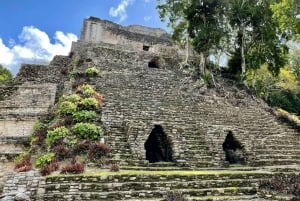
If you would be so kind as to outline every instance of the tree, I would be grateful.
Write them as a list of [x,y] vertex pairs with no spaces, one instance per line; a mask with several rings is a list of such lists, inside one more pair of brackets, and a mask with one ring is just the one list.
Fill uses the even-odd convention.
[[281,31],[285,32],[287,35],[292,37],[293,38],[297,38],[297,36],[299,40],[300,28],[300,0],[277,0],[270,6],[273,12],[273,18],[279,23],[279,27]]
[[266,0],[257,1],[243,0],[228,0],[228,19],[230,26],[236,34],[235,40],[234,61],[240,61],[239,67],[241,70],[241,78],[244,80],[247,69],[257,69],[263,64],[268,64],[268,69],[275,75],[279,73],[279,69],[284,65],[285,59],[286,47],[282,41],[282,35],[278,32],[277,25],[272,19],[272,12],[270,8],[270,1]]
[[220,47],[219,45],[221,40],[226,34],[226,30],[224,25],[225,19],[225,6],[222,1],[216,0],[194,0],[190,2],[185,10],[186,19],[189,23],[188,30],[189,35],[192,40],[192,44],[195,50],[195,51],[199,53],[201,57],[200,70],[202,73],[205,72],[206,65],[211,49],[219,49]]
[[1,83],[5,83],[5,82],[13,77],[12,73],[7,69],[5,68],[0,64],[0,85]]
[[158,0],[158,4],[157,8],[159,12],[160,18],[162,21],[167,22],[167,26],[171,28],[172,32],[172,37],[173,41],[182,46],[186,46],[186,54],[185,63],[187,63],[189,56],[190,47],[189,44],[190,43],[189,36],[187,32],[189,24],[185,17],[184,11],[187,7],[189,3],[190,0]]

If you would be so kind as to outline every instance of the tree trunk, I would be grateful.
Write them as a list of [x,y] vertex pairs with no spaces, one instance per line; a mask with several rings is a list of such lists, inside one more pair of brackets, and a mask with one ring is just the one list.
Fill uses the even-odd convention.
[[241,79],[243,80],[245,79],[246,67],[245,49],[245,29],[243,26],[242,34],[241,49],[241,60],[242,58],[241,67],[241,71],[242,69],[241,75]]
[[206,58],[204,53],[200,53],[200,61],[199,66],[200,74],[202,74],[202,76],[205,72]]

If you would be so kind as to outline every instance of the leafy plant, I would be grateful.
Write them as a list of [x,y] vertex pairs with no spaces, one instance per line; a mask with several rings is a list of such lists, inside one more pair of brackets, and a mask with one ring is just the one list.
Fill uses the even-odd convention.
[[88,140],[85,140],[81,142],[76,144],[76,145],[73,146],[72,150],[72,154],[76,155],[83,154],[87,153],[90,147],[90,143],[92,143]]
[[14,161],[16,162],[14,163],[21,163],[24,159],[29,157],[30,159],[30,154],[27,152],[20,154],[16,157]]
[[111,149],[108,145],[100,142],[93,142],[95,143],[91,143],[89,148],[88,157],[91,160],[96,160],[100,158],[105,157],[107,156]]
[[55,154],[53,153],[49,153],[44,155],[43,155],[38,158],[37,159],[35,163],[35,167],[38,168],[44,167],[47,163],[48,164],[53,161],[53,160],[55,156]]
[[98,105],[101,105],[103,103],[104,99],[104,98],[100,93],[96,92],[94,93],[93,93],[92,97],[95,98],[98,103]]
[[69,156],[69,151],[67,147],[65,145],[61,144],[59,145],[58,145],[55,147],[54,148],[55,155],[56,155],[58,159],[64,159]]
[[77,92],[80,93],[85,97],[91,97],[94,92],[95,92],[94,88],[90,85],[86,84],[83,84],[79,86]]
[[99,160],[98,158],[97,165],[99,168],[102,168],[106,167],[107,163],[106,159],[103,157],[102,156]]
[[76,123],[72,128],[72,132],[77,135],[81,137],[83,139],[88,139],[95,140],[99,138],[99,137],[103,135],[103,131],[102,128],[97,126],[97,125],[89,123]]
[[96,119],[97,115],[95,111],[81,110],[83,111],[80,111],[73,113],[73,119],[77,122],[88,122],[93,120]]
[[74,111],[75,113],[77,109],[77,105],[76,104],[69,101],[64,101],[59,104],[58,113],[62,115],[70,115],[74,113]]
[[59,162],[57,160],[53,160],[48,164],[47,164],[43,167],[41,167],[39,173],[40,171],[41,175],[45,176],[50,174],[55,171],[59,169]]
[[74,103],[76,103],[80,101],[81,99],[81,97],[77,94],[70,94],[72,95],[66,96],[65,95],[60,98],[60,102],[67,101]]
[[50,125],[48,129],[51,130],[53,130],[59,127],[65,126],[64,125],[64,121],[60,119],[54,119],[54,120],[50,122]]
[[81,100],[80,104],[80,108],[84,110],[92,110],[97,108],[98,107],[98,103],[96,99],[94,98],[85,98]]
[[86,69],[86,71],[85,71],[87,76],[90,77],[91,77],[95,76],[99,74],[99,70],[94,67],[89,67],[91,68]]
[[205,72],[203,76],[204,81],[209,85],[212,85],[213,84],[213,80],[212,76],[210,72]]
[[111,164],[110,169],[111,172],[119,172],[120,171],[120,167],[119,164],[113,163],[115,164]]
[[[70,72],[69,75],[70,78],[77,78],[80,74],[81,73],[75,70],[74,70]],[[74,65],[77,66],[77,64]],[[74,63],[76,63],[75,61]]]
[[77,162],[76,158],[72,158],[71,161],[72,162],[68,165],[67,165],[61,169],[61,173],[65,174],[67,173],[71,173],[76,174],[83,173],[85,168],[84,164],[82,163]]
[[56,141],[60,139],[62,139],[66,137],[68,135],[69,131],[65,126],[60,126],[62,127],[58,127],[53,130],[49,130],[47,134],[47,136],[45,140],[46,145],[49,147]]
[[27,153],[25,153],[20,155],[15,159],[16,163],[14,170],[17,172],[23,172],[28,171],[32,169],[31,156]]

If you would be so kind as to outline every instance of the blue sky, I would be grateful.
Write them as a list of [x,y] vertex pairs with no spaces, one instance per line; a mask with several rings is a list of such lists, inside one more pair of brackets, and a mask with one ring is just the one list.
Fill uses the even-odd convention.
[[46,63],[53,58],[54,55],[67,55],[70,50],[71,42],[77,40],[80,36],[80,30],[82,25],[83,19],[92,16],[112,21],[123,25],[138,24],[153,27],[167,28],[160,20],[156,8],[157,0],[42,0],[0,0],[0,64],[9,69],[16,75],[21,63]]

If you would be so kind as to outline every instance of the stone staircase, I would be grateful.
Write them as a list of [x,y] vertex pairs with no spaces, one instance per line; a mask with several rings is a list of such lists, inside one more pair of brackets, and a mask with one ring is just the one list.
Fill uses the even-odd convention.
[[269,176],[270,172],[256,171],[203,171],[165,171],[137,171],[133,172],[123,171],[119,173],[100,173],[96,176],[91,175],[79,176],[73,175],[63,177],[59,176],[55,176],[47,177],[44,185],[45,193],[40,200],[129,200],[165,200],[166,193],[172,191],[181,193],[189,200],[250,200],[257,197],[257,188],[256,184],[259,180]]

